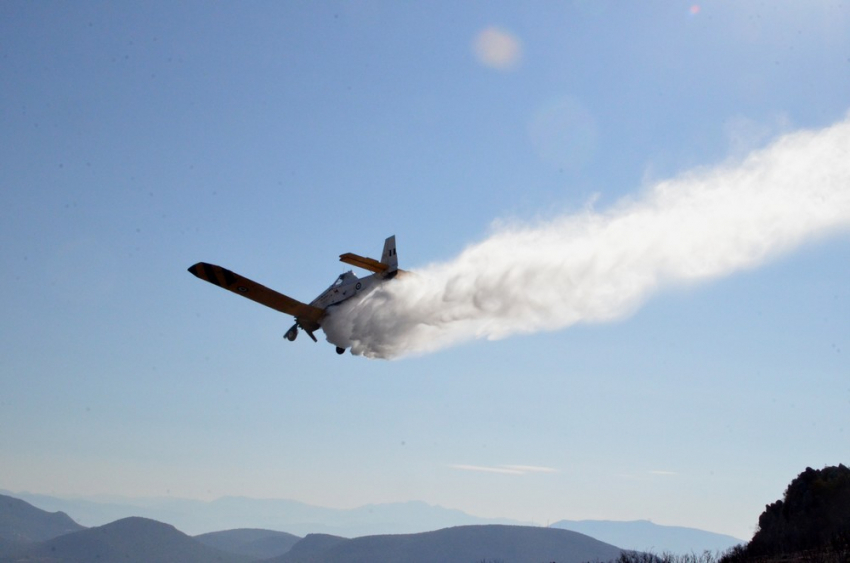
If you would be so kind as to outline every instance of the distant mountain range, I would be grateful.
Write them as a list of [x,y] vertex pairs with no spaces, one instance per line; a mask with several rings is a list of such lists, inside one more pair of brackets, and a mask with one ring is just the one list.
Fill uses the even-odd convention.
[[[420,561],[440,560],[435,554],[447,549],[453,553],[471,555],[465,546],[478,553],[471,560],[500,559],[504,561],[522,560],[508,545],[522,546],[524,554],[539,553],[524,541],[562,554],[553,560],[565,560],[562,543],[570,536],[571,552],[581,553],[574,540],[578,536],[610,548],[673,553],[720,551],[742,542],[736,538],[690,528],[662,526],[649,522],[561,521],[548,528],[514,525],[478,524],[483,520],[457,511],[417,502],[367,506],[351,510],[338,510],[316,507],[291,501],[225,498],[210,502],[169,499],[140,499],[131,504],[60,499],[41,495],[22,495],[55,512],[47,512],[17,498],[0,495],[0,563],[7,561],[2,555],[29,555],[32,561],[75,561],[79,550],[126,559],[140,550],[148,555],[141,560],[154,561],[156,544],[185,555],[185,561],[201,560],[242,562],[268,560],[283,563],[345,562],[354,552],[362,560]],[[312,533],[324,529],[358,530],[371,528],[414,529],[414,533],[350,533],[351,540],[340,534]],[[180,522],[194,530],[218,522],[225,531],[208,532],[192,537],[161,521]],[[85,513],[90,520],[115,517],[113,521],[85,529],[58,508],[76,516],[76,508]],[[500,556],[487,555],[486,545],[500,546]],[[589,560],[607,561],[609,552],[603,550]],[[294,529],[305,537],[290,533]]]
[[578,533],[550,528],[493,525],[483,526],[465,526],[418,534],[371,536],[349,539],[326,535],[311,535],[297,543],[286,554],[270,559],[258,559],[252,556],[229,553],[211,547],[178,531],[172,526],[144,518],[131,517],[98,527],[70,533],[0,556],[0,563],[27,561],[43,563],[196,563],[250,563],[262,561],[269,563],[354,563],[378,561],[385,563],[468,563],[478,561],[501,561],[513,563],[538,563],[542,561],[557,561],[561,563],[580,563],[588,561],[610,561],[618,558],[622,550]]
[[371,505],[345,510],[314,506],[290,500],[274,499],[255,499],[240,497],[225,497],[209,502],[174,498],[112,499],[95,501],[88,499],[67,499],[27,493],[0,492],[22,499],[39,508],[49,511],[62,511],[73,516],[76,521],[85,526],[98,526],[131,516],[139,516],[168,523],[191,535],[223,530],[246,528],[278,530],[301,536],[312,533],[326,533],[350,538],[367,535],[415,533],[462,525],[491,524],[526,525],[531,523],[504,519],[479,518],[460,511],[431,505],[417,501]]
[[575,531],[628,550],[657,553],[668,553],[683,554],[724,551],[745,541],[730,536],[714,533],[692,528],[658,525],[646,520],[627,521],[584,520],[580,521],[562,520],[551,525],[550,527]]
[[426,533],[371,536],[350,539],[323,534],[313,534],[301,539],[286,533],[255,529],[240,529],[206,534],[193,538],[167,524],[141,517],[127,517],[99,527],[82,528],[64,514],[43,511],[11,497],[0,496],[0,522],[5,537],[20,538],[0,548],[0,563],[16,563],[22,561],[45,563],[234,563],[353,563],[378,560],[385,563],[468,563],[472,561],[502,561],[516,563],[533,563],[556,560],[563,563],[615,560],[620,554],[620,549],[576,532],[549,528],[497,525],[454,527]]

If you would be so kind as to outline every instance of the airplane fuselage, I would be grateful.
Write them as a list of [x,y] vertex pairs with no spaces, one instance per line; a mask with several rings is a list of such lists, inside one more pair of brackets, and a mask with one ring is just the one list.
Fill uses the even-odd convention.
[[334,283],[311,302],[309,305],[323,309],[339,304],[357,295],[370,290],[382,280],[383,276],[379,274],[370,275],[363,278],[358,278],[353,272],[349,271],[339,276]]

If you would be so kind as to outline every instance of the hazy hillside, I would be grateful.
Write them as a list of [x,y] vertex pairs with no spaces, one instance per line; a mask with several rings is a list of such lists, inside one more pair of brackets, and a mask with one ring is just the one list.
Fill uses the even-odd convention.
[[294,561],[305,562],[320,561],[321,555],[340,544],[351,540],[337,536],[325,534],[308,534],[305,538],[294,545],[285,557],[274,559],[272,560],[276,562],[285,561]]
[[[272,560],[268,563],[363,563],[379,561],[383,563],[468,563],[482,561],[502,561],[506,563],[538,563],[552,561],[560,563],[581,563],[587,561],[605,561],[618,558],[622,550],[576,532],[549,528],[517,526],[486,525],[457,527],[419,534],[368,536],[348,540],[324,537],[316,538],[307,537],[301,542],[310,543],[310,549],[300,549],[300,542],[288,553]],[[325,541],[329,546],[322,550],[318,544]]]
[[99,500],[76,498],[69,499],[24,492],[18,492],[0,491],[4,493],[23,500],[38,508],[48,511],[61,511],[69,515],[73,515],[73,520],[86,527],[94,527],[104,525],[126,517],[135,516],[145,517],[164,522],[173,523],[173,519],[164,516],[154,517],[143,505],[138,506],[112,498],[105,500]]
[[250,556],[259,559],[266,559],[278,556],[287,552],[303,538],[283,532],[258,529],[236,529],[199,535],[194,537],[197,541],[214,548],[231,553]]
[[0,562],[36,561],[42,563],[147,563],[250,563],[251,558],[223,552],[207,546],[178,531],[173,526],[142,518],[134,517],[121,520],[104,526],[75,532],[32,545],[17,555],[0,558]]
[[46,540],[65,534],[85,529],[66,514],[61,512],[47,512],[16,498],[0,495],[0,550],[4,545],[28,543]]
[[283,499],[256,499],[240,497],[225,497],[210,502],[170,498],[113,498],[104,500],[80,499],[67,499],[27,493],[11,493],[44,510],[60,510],[72,515],[77,522],[87,526],[99,526],[128,516],[139,516],[172,524],[180,530],[192,535],[231,529],[249,528],[279,530],[302,536],[312,533],[324,533],[348,537],[381,534],[415,533],[462,525],[485,524],[528,524],[507,519],[489,519],[476,517],[457,510],[440,507],[417,501],[369,505],[347,510],[320,507]]
[[745,541],[733,537],[692,528],[658,525],[646,520],[626,521],[585,520],[579,521],[562,520],[551,525],[551,527],[575,531],[627,550],[678,553],[695,553],[724,551]]

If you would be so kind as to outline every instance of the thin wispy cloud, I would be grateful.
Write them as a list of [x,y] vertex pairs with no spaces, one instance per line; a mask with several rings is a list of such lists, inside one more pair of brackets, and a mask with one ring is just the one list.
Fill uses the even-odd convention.
[[558,471],[556,469],[548,467],[533,466],[527,465],[506,465],[502,467],[519,471],[526,473],[555,473]]
[[386,358],[430,352],[475,338],[499,339],[515,334],[557,330],[579,323],[611,322],[629,316],[651,296],[666,287],[707,281],[759,266],[808,242],[850,227],[850,118],[822,130],[792,132],[736,161],[693,170],[674,178],[654,183],[637,196],[624,198],[606,210],[587,209],[540,223],[499,225],[488,239],[467,247],[457,258],[417,270],[417,275],[402,277],[332,311],[323,326],[329,342],[369,357]]
[[524,465],[510,465],[488,466],[482,466],[462,464],[451,464],[449,468],[468,471],[505,474],[514,475],[521,475],[529,473],[554,473],[558,471],[553,468]]

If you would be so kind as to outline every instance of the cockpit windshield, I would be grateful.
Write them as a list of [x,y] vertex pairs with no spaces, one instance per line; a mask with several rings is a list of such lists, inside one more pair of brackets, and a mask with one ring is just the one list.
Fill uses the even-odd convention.
[[341,275],[340,275],[334,283],[333,285],[334,287],[339,286],[343,283],[345,275],[345,274]]

